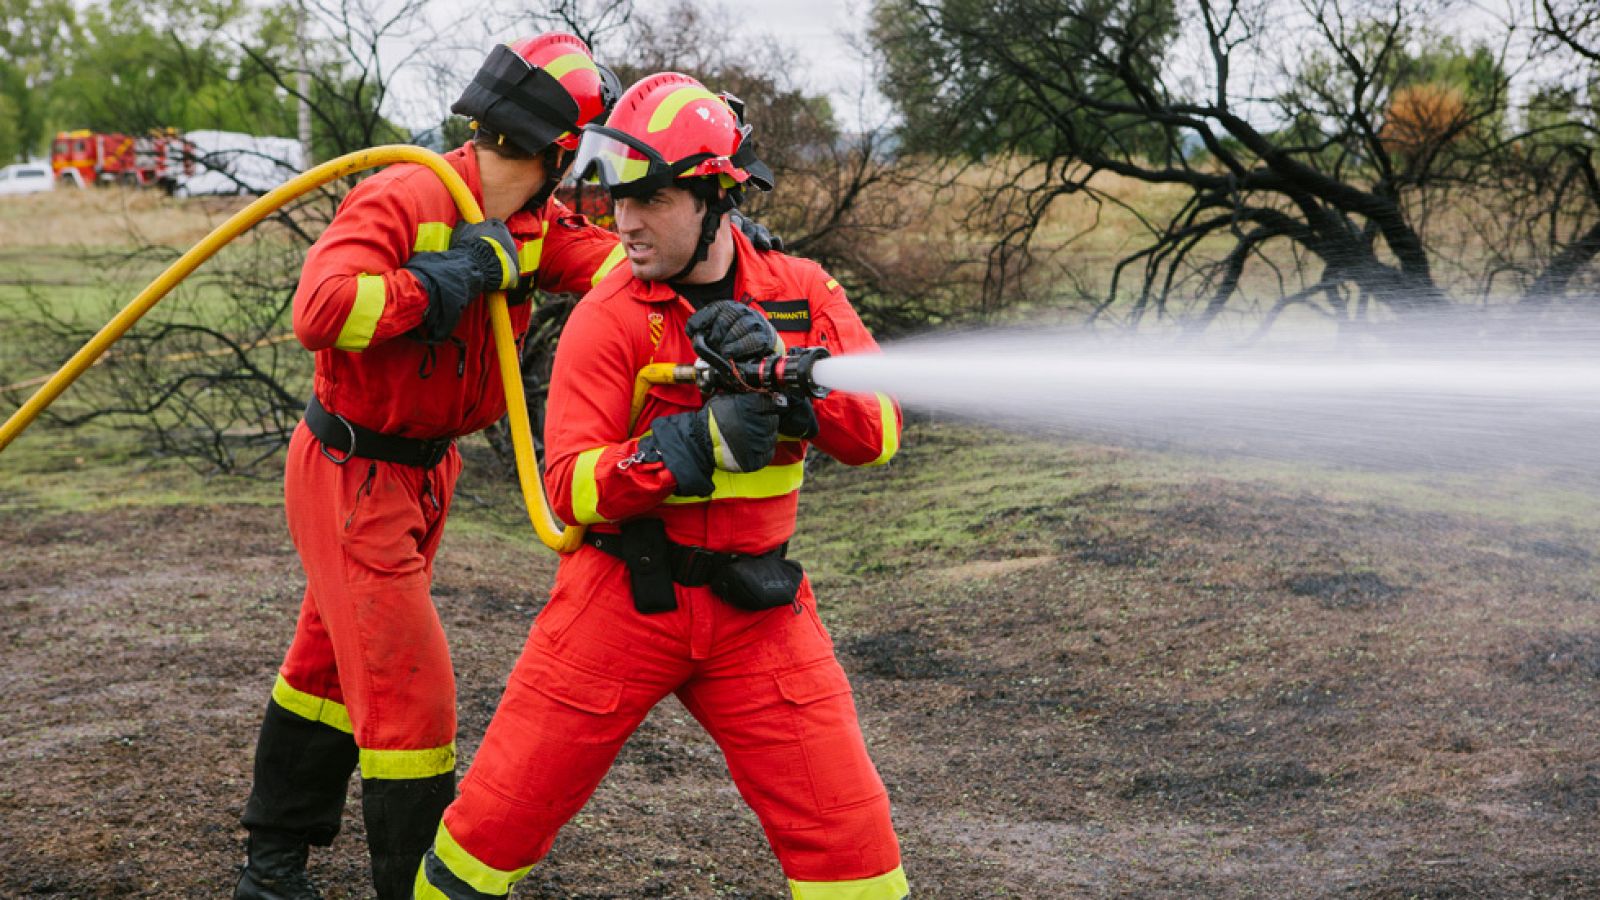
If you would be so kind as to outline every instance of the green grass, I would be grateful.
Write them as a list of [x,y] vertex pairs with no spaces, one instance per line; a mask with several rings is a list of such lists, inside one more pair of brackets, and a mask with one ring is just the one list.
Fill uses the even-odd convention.
[[80,513],[139,506],[185,506],[229,503],[277,504],[282,502],[282,484],[270,477],[203,476],[181,460],[153,459],[129,434],[98,426],[68,431],[35,423],[0,454],[0,512],[53,513]]

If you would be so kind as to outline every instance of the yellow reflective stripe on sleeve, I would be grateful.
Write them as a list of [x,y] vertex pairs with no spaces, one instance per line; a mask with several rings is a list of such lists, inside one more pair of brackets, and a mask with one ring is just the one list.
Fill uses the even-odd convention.
[[280,673],[272,690],[272,698],[280,707],[303,718],[323,724],[345,733],[354,733],[347,709],[344,705],[329,699],[319,697],[294,689]]
[[752,473],[739,473],[716,470],[712,473],[714,491],[710,497],[670,496],[663,502],[675,505],[698,503],[730,499],[764,499],[782,496],[799,490],[802,485],[804,476],[804,462],[767,467]]
[[542,251],[542,237],[525,241],[519,249],[519,271],[524,275],[530,274],[538,270]]
[[899,445],[899,433],[893,400],[887,395],[877,392],[882,430],[882,445],[879,457],[866,465],[882,465],[889,461],[897,452]]
[[413,252],[441,252],[448,249],[452,232],[452,227],[446,223],[438,222],[423,222],[418,225]]
[[625,252],[620,242],[598,267],[591,279],[591,286],[597,286],[625,257]]
[[909,896],[909,885],[902,867],[897,866],[893,871],[870,878],[833,882],[805,882],[790,880],[789,884],[794,900],[902,900]]
[[453,742],[445,746],[416,750],[380,750],[364,748],[359,749],[359,760],[362,777],[379,779],[406,780],[429,778],[453,771],[456,763],[456,748]]
[[386,306],[386,289],[383,276],[363,274],[357,276],[356,295],[350,311],[335,341],[335,348],[347,351],[359,352],[370,345],[377,324]]
[[[451,873],[476,891],[493,896],[507,896],[513,885],[527,875],[532,865],[511,871],[496,869],[478,860],[460,846],[441,822],[432,851]],[[426,896],[418,892],[417,897]]]
[[601,447],[582,452],[575,462],[572,480],[572,507],[578,524],[593,524],[609,521],[598,512],[598,500],[597,471],[599,459],[605,448]]

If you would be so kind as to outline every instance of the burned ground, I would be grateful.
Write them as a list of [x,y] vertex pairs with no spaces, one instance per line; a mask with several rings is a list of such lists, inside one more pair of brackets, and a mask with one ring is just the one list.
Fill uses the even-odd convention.
[[[875,758],[892,794],[909,875],[919,897],[1600,897],[1599,608],[1592,526],[1367,496],[1275,479],[1159,474],[1159,458],[1089,446],[997,451],[986,437],[934,424],[916,429],[896,466],[874,472],[822,465],[809,478],[795,553],[810,565]],[[303,587],[276,505],[226,502],[54,511],[22,501],[0,510],[1,687],[9,701],[0,774],[0,897],[219,897],[230,889],[255,729]],[[598,793],[520,889],[518,897],[784,896],[784,882],[712,744],[674,700],[649,716]],[[462,504],[438,562],[436,592],[459,672],[462,757],[470,759],[554,572],[554,557],[470,502]],[[363,828],[353,803],[337,844],[312,862],[330,897],[365,897]],[[480,473],[468,492],[489,497],[499,488]]]

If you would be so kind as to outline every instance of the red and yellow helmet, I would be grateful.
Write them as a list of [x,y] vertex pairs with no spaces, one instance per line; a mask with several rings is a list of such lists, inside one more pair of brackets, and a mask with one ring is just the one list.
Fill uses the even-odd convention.
[[534,155],[553,143],[571,151],[578,146],[581,129],[591,122],[604,121],[619,92],[619,82],[611,71],[595,62],[587,45],[577,36],[563,32],[551,32],[495,47],[461,97],[451,106],[452,112],[469,117],[527,153]]
[[772,188],[772,173],[755,155],[749,127],[742,122],[742,103],[729,95],[714,94],[688,75],[667,72],[649,76],[627,89],[618,100],[607,122],[587,124],[572,171],[579,178],[595,178],[616,197],[643,196],[665,187],[675,179],[718,176],[725,187],[735,191],[748,183],[766,191]]

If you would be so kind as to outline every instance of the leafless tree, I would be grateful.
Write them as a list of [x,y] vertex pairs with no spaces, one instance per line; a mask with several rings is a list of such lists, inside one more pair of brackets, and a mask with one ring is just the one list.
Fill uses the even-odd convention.
[[[280,210],[214,258],[116,344],[102,364],[73,387],[79,401],[51,411],[48,418],[67,426],[106,421],[141,433],[143,445],[214,471],[249,472],[285,444],[302,412],[310,387],[310,360],[292,336],[290,307],[305,253],[332,217],[349,185],[333,183]],[[362,0],[307,0],[311,23],[305,57],[314,60],[308,90],[302,89],[300,48],[239,45],[249,63],[291,96],[310,105],[318,154],[327,157],[406,137],[383,114],[391,80],[418,59],[414,51],[394,55],[392,40],[419,26],[423,0],[373,5]],[[152,272],[150,262],[170,260],[188,248],[155,245],[135,238],[140,248],[127,256],[95,259],[105,292],[123,304]],[[87,341],[95,330],[41,305],[30,334],[38,349],[34,365],[53,365]],[[190,204],[212,203],[199,197]]]
[[[908,118],[908,132],[960,159],[1011,152],[1024,162],[991,187],[985,208],[998,224],[997,259],[1028,249],[1056,201],[1072,195],[1107,205],[1121,202],[1100,184],[1108,173],[1180,193],[1176,210],[1129,209],[1147,229],[1145,244],[1118,260],[1098,312],[1136,322],[1151,314],[1203,329],[1240,298],[1248,270],[1276,279],[1266,319],[1300,305],[1345,322],[1383,309],[1398,315],[1446,307],[1453,297],[1439,270],[1460,230],[1452,207],[1504,175],[1527,135],[1512,132],[1511,77],[1524,71],[1509,29],[1493,43],[1464,47],[1443,38],[1435,27],[1458,7],[1450,0],[1296,0],[1006,0],[992,5],[953,0],[880,0],[875,34],[890,64],[887,88]],[[1550,273],[1590,264],[1595,252],[1568,228],[1544,237],[1553,248]]]

